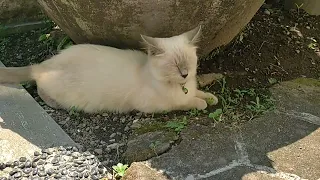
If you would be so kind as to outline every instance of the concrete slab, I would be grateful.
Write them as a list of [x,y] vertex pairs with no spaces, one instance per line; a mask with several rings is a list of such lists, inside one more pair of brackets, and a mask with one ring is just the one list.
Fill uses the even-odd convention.
[[163,170],[174,179],[184,179],[191,176],[197,176],[198,174],[205,175],[215,169],[218,169],[233,163],[233,160],[238,159],[242,156],[237,152],[237,147],[234,142],[237,138],[233,132],[227,129],[222,129],[218,130],[211,127],[199,125],[192,125],[183,131],[181,135],[183,139],[179,145],[172,148],[169,152],[157,157],[150,160],[150,163],[152,167]]
[[[25,89],[20,86],[8,85],[0,85],[0,162],[5,162],[15,160],[19,157],[23,156],[28,157],[32,155],[34,150],[38,150],[42,148],[46,148],[64,145],[76,146],[76,144],[56,123],[28,93]],[[0,61],[0,66],[4,66],[3,65]]]
[[320,174],[320,97],[320,81],[309,79],[300,79],[290,82],[284,82],[272,88],[273,98],[277,100],[277,110],[247,123],[240,127],[231,129],[231,130],[199,125],[193,125],[184,130],[182,134],[182,142],[168,152],[158,157],[152,159],[148,161],[154,169],[162,170],[174,180],[196,180],[200,179],[211,180],[222,180],[226,179],[231,180],[253,180],[257,179],[262,180],[276,180],[280,179],[293,180],[320,180]]

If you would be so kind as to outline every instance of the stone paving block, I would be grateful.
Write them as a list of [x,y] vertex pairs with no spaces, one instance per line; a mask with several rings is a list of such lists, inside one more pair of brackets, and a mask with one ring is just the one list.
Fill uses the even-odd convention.
[[[45,148],[63,145],[69,145],[76,146],[76,144],[44,110],[27,92],[25,89],[20,86],[14,85],[0,85],[0,162],[5,162],[14,160],[22,156],[28,156],[32,155],[33,151]],[[1,61],[0,66],[2,66]]]
[[153,168],[163,170],[174,179],[184,179],[191,175],[205,174],[213,170],[227,165],[233,161],[231,160],[237,159],[241,156],[237,153],[234,141],[236,137],[233,135],[235,135],[232,131],[223,128],[219,129],[215,129],[211,127],[204,126],[198,125],[192,125],[182,132],[182,139],[181,143],[177,146],[172,147],[170,151],[158,157],[151,159],[150,163]]

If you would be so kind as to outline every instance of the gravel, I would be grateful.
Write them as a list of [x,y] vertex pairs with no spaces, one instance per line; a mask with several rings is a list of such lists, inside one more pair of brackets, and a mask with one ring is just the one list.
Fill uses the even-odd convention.
[[101,163],[97,157],[88,151],[82,151],[75,147],[65,147],[61,146],[53,148],[44,149],[40,152],[36,151],[31,159],[27,159],[26,157],[21,157],[17,160],[12,162],[0,162],[0,170],[5,170],[9,172],[8,177],[0,177],[0,180],[19,179],[84,179],[100,179],[106,177],[112,177],[111,173],[109,173],[106,167]]

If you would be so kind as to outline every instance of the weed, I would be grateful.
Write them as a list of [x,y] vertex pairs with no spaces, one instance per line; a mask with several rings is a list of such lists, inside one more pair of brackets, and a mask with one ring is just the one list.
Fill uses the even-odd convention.
[[156,141],[152,143],[148,146],[154,151],[154,152],[156,155],[157,157],[158,155],[156,151],[156,148],[162,143],[160,141]]
[[167,122],[166,127],[172,129],[179,134],[182,130],[183,129],[184,129],[187,124],[187,118],[185,115],[181,121],[171,121]]
[[299,6],[296,2],[295,4],[297,9],[298,16],[300,14],[300,10],[304,4],[302,2]]
[[194,109],[190,109],[192,110],[188,111],[189,116],[192,117],[196,117],[201,115],[202,113],[205,114],[207,113],[207,110],[202,110]]
[[80,114],[77,107],[73,106],[72,106],[69,111],[69,115],[72,116],[79,116]]
[[67,36],[65,36],[60,40],[57,39],[52,37],[51,34],[42,34],[39,38],[38,40],[42,42],[47,45],[48,50],[49,49],[54,47],[57,51],[60,51],[69,47],[73,45],[73,43],[71,39]]
[[221,117],[223,112],[222,109],[216,109],[215,112],[209,114],[209,118],[219,121],[220,121]]
[[128,167],[128,166],[127,164],[123,165],[122,163],[118,163],[116,166],[112,166],[113,169],[115,173],[116,178],[117,177],[122,177],[124,176],[126,171]]
[[274,105],[274,100],[270,98],[270,97],[260,90],[256,90],[252,88],[248,89],[239,89],[231,90],[227,87],[225,77],[219,83],[221,87],[221,91],[218,95],[221,104],[221,108],[217,109],[213,112],[209,113],[209,118],[219,122],[231,121],[234,122],[243,121],[241,120],[247,119],[251,120],[251,119],[263,114],[268,111],[273,109]]

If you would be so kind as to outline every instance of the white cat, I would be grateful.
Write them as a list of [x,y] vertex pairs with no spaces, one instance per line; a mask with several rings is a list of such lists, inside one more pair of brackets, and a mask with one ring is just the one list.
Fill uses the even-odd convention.
[[168,38],[154,38],[142,35],[141,36],[147,50],[148,55],[140,51],[128,50],[123,50],[105,46],[85,44],[75,45],[63,51],[59,54],[39,64],[25,67],[16,67],[0,68],[0,83],[19,83],[24,81],[35,80],[37,84],[39,96],[50,106],[54,108],[69,108],[74,107],[85,112],[92,113],[100,111],[125,112],[136,110],[147,113],[177,110],[204,109],[207,107],[206,99],[212,98],[215,105],[218,101],[217,97],[210,93],[205,93],[197,89],[196,75],[197,63],[196,47],[195,44],[199,37],[202,26],[198,27],[181,35]]

